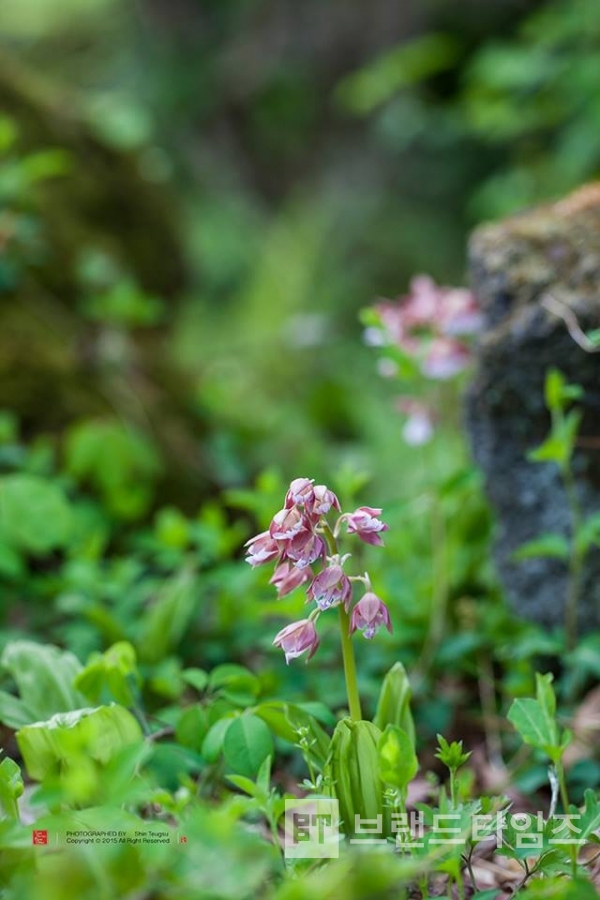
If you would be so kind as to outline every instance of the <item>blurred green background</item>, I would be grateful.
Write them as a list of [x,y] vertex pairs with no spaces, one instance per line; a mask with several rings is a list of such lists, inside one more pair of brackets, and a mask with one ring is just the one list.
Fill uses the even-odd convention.
[[[301,599],[275,605],[265,576],[239,565],[239,546],[278,510],[287,481],[302,474],[331,484],[346,500],[384,506],[390,529],[386,559],[364,551],[378,588],[392,605],[397,631],[371,665],[374,679],[399,654],[425,674],[460,659],[466,669],[486,652],[517,652],[487,558],[490,519],[461,434],[459,392],[447,396],[448,423],[428,448],[405,447],[394,399],[399,386],[378,376],[375,353],[362,342],[360,310],[379,298],[403,294],[413,273],[427,272],[443,284],[464,284],[466,235],[478,223],[556,196],[597,175],[600,164],[600,7],[595,0],[496,0],[483,4],[478,0],[330,0],[23,0],[0,5],[0,410],[0,582],[4,639],[34,632],[75,649],[80,657],[117,639],[133,639],[162,699],[176,699],[182,663],[208,666],[233,658],[254,665],[273,656],[263,618],[301,609]],[[533,672],[512,660],[507,692],[529,691]],[[304,668],[295,674],[295,690],[319,693]],[[518,650],[524,660],[537,648],[554,653],[550,637]],[[343,703],[342,687],[331,676],[332,703]],[[457,697],[445,706],[431,721],[434,732]]]

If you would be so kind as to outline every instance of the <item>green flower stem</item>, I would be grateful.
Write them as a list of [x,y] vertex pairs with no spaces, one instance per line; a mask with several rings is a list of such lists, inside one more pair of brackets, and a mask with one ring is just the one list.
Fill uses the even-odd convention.
[[[561,800],[564,810],[565,815],[569,815],[569,801],[565,775],[564,768],[561,760],[555,763],[556,774],[558,778]],[[576,846],[569,844],[569,852],[571,867],[571,874],[574,879],[577,875],[577,865],[578,855]]]
[[[362,714],[357,679],[356,667],[353,644],[350,633],[350,616],[343,604],[338,605],[339,616],[341,644],[349,712],[352,720],[357,721],[362,720]],[[337,541],[329,525],[324,522],[323,533],[327,543],[330,556],[338,555]]]
[[362,720],[362,716],[360,700],[358,690],[356,667],[353,645],[350,633],[350,616],[342,603],[338,608],[339,613],[341,642],[345,677],[350,716],[353,720],[358,721]]

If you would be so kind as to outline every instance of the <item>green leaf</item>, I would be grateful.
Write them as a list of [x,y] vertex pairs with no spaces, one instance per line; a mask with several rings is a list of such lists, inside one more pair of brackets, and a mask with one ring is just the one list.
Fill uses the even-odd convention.
[[129,642],[121,641],[114,644],[103,654],[94,654],[88,664],[76,677],[74,681],[74,686],[93,702],[98,702],[104,689],[108,690],[114,700],[125,706],[131,706],[135,700],[133,686],[141,681],[137,666],[135,649]]
[[418,771],[418,761],[412,740],[405,730],[393,724],[388,724],[378,742],[379,766],[379,775],[383,782],[398,788],[403,794]]
[[567,743],[570,739],[570,735],[566,731],[561,738],[555,718],[555,710],[556,704],[554,692],[551,685],[552,677],[550,673],[541,676],[538,672],[536,676],[537,688],[537,699],[518,699],[513,702],[508,713],[508,718],[521,736],[524,742],[544,752],[555,762],[559,761]]
[[579,385],[575,384],[568,384],[564,375],[557,368],[551,368],[546,375],[544,391],[546,404],[549,410],[555,413],[563,411],[568,403],[582,398],[584,394],[583,388]]
[[268,794],[270,785],[270,777],[271,773],[272,757],[268,756],[264,761],[260,767],[256,777],[256,784],[264,794]]
[[12,118],[5,115],[0,115],[0,153],[4,154],[13,146],[18,136],[18,131],[15,123]]
[[272,736],[268,727],[262,719],[254,715],[241,715],[232,722],[225,735],[223,742],[223,751],[226,762],[237,773],[251,777],[255,776],[266,758],[274,753],[274,749]]
[[13,695],[0,690],[0,722],[11,728],[17,728],[30,723],[38,718],[21,700]]
[[91,484],[99,493],[110,512],[119,518],[128,520],[137,519],[146,512],[152,500],[154,484],[161,470],[161,462],[155,445],[143,434],[131,428],[124,428],[119,422],[87,420],[77,424],[69,431],[66,444],[66,471],[79,482]]
[[252,704],[260,692],[260,681],[251,671],[242,666],[234,664],[223,664],[216,667],[210,672],[208,680],[208,688],[212,691],[219,691],[221,695],[240,706],[246,706]]
[[600,346],[600,329],[594,329],[586,333],[587,340],[596,347]]
[[569,810],[579,818],[575,819],[577,827],[581,831],[577,835],[577,839],[583,841],[589,840],[600,828],[600,802],[594,791],[589,787],[584,794],[584,807],[581,811],[572,805]]
[[578,410],[572,410],[553,425],[550,435],[540,446],[530,451],[527,455],[529,460],[537,462],[555,462],[562,470],[567,466],[571,458],[582,417],[582,413]]
[[228,780],[247,794],[252,797],[257,797],[261,792],[256,783],[246,776],[238,775],[228,775],[226,780]]
[[208,683],[208,675],[204,670],[197,668],[189,668],[182,671],[181,675],[185,682],[201,693],[205,690]]
[[201,755],[207,763],[211,764],[216,763],[222,751],[224,739],[227,731],[234,721],[233,716],[217,720],[209,729],[202,743],[201,750]]
[[24,787],[21,771],[17,763],[12,759],[7,757],[0,764],[0,808],[3,814],[0,818],[8,817],[15,820],[19,820],[19,813],[17,800],[22,795]]
[[514,700],[508,712],[507,718],[519,733],[525,743],[546,751],[547,748],[556,746],[557,738],[555,723],[547,721],[539,704],[536,700],[528,698]]
[[55,484],[39,476],[24,474],[11,474],[0,477],[0,538],[4,539],[9,545],[26,552],[43,555],[56,548],[63,547],[67,544],[71,535],[72,519],[71,508],[62,490]]
[[546,375],[544,389],[545,403],[549,410],[561,410],[563,406],[563,392],[566,385],[566,380],[563,374],[557,368],[550,368]]
[[299,705],[286,703],[282,701],[270,701],[256,706],[253,710],[254,714],[263,719],[268,725],[274,735],[297,746],[302,735],[309,747],[307,754],[313,764],[321,771],[328,757],[330,740],[327,734],[314,717]]
[[176,648],[189,625],[198,603],[198,590],[196,576],[192,569],[185,569],[166,582],[144,617],[141,634],[138,641],[139,658],[145,662],[157,663]]
[[449,35],[431,33],[402,44],[382,54],[373,62],[344,78],[338,86],[336,91],[337,99],[347,108],[358,114],[366,114],[392,97],[402,88],[419,82],[454,65],[459,51],[455,38]]
[[6,543],[0,543],[0,576],[9,579],[17,579],[21,577],[25,574],[26,568],[21,554],[15,549],[11,547]]
[[598,892],[590,880],[582,876],[571,879],[561,874],[553,877],[536,878],[530,881],[527,887],[519,895],[524,900],[597,900]]
[[585,554],[590,550],[592,546],[600,546],[600,513],[594,513],[584,520],[577,530],[575,537],[576,547],[581,554]]
[[124,707],[113,705],[94,708],[86,708],[56,714],[46,721],[25,726],[16,732],[16,739],[28,773],[32,779],[41,781],[60,764],[62,768],[76,767],[82,758],[88,758],[105,765],[121,749],[142,740],[143,735],[136,719]]
[[568,540],[561,535],[549,533],[532,540],[524,544],[516,551],[512,555],[513,561],[522,561],[530,559],[543,557],[548,558],[556,558],[566,562],[570,556],[570,546]]
[[396,662],[384,677],[379,696],[373,722],[382,732],[388,724],[396,725],[407,733],[414,747],[415,743],[415,731],[413,719],[410,707],[411,689],[407,674],[402,663]]
[[382,815],[382,836],[391,835],[390,809],[384,804],[384,784],[379,775],[379,758],[378,743],[382,733],[373,723],[366,721],[356,721],[346,718],[338,722],[331,741],[330,754],[325,771],[331,795],[338,800],[343,832],[347,835],[354,835],[357,822],[356,815],[363,819],[374,819]]
[[[73,687],[74,680],[81,670],[81,665],[74,655],[49,644],[42,645],[32,641],[23,640],[8,643],[0,659],[0,664],[13,678],[20,694],[21,704],[11,703],[5,694],[0,694],[0,719],[8,724],[8,719],[3,719],[3,713],[10,717],[13,727],[49,718],[55,712],[68,711],[80,708],[85,705],[85,697]],[[29,718],[27,723],[22,722],[24,714]],[[15,716],[22,720],[16,723]]]
[[203,744],[204,738],[208,730],[208,720],[207,715],[203,707],[198,703],[184,710],[177,723],[175,734],[177,740],[181,745],[200,752]]

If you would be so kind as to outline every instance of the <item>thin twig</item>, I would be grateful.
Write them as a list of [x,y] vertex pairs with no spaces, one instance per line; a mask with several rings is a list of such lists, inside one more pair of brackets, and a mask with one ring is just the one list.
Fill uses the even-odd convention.
[[576,316],[572,309],[564,302],[549,294],[545,294],[541,300],[541,305],[547,310],[563,320],[571,337],[585,352],[592,353],[596,353],[600,352],[600,346],[590,340],[579,324]]
[[166,726],[161,729],[154,732],[149,733],[145,738],[149,741],[157,741],[165,737],[171,736],[175,734],[175,730],[173,726]]

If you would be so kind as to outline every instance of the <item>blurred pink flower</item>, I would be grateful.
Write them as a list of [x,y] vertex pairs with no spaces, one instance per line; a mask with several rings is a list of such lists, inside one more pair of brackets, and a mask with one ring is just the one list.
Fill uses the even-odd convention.
[[473,293],[467,289],[461,288],[446,288],[441,311],[441,330],[446,334],[452,336],[472,335],[480,331],[484,323],[483,316]]
[[451,338],[440,337],[436,339],[431,343],[423,360],[421,366],[423,372],[427,377],[437,380],[448,380],[467,367],[470,361],[470,353],[464,345]]
[[429,442],[434,434],[434,417],[432,412],[428,406],[415,398],[406,397],[402,397],[398,399],[397,405],[400,411],[406,414],[407,418],[403,428],[403,436],[406,443],[412,446],[420,446]]
[[388,609],[381,599],[371,591],[367,591],[355,606],[352,611],[350,630],[351,635],[358,629],[363,631],[365,638],[371,639],[379,628],[384,625],[390,633],[392,628]]
[[379,546],[383,546],[383,541],[380,536],[380,532],[389,530],[389,526],[377,518],[382,512],[382,508],[373,508],[364,506],[358,508],[356,511],[346,517],[347,527],[348,533],[356,533],[360,539],[366,543]]
[[315,601],[319,609],[324,610],[341,603],[347,608],[351,597],[352,589],[351,583],[340,565],[334,564],[322,570],[312,581],[307,592],[307,596],[310,601]]
[[396,345],[410,357],[417,359],[424,375],[436,379],[452,378],[471,361],[467,345],[455,339],[460,336],[472,335],[482,328],[483,318],[474,295],[468,289],[438,286],[430,276],[418,275],[411,280],[409,294],[394,301],[387,301],[377,304],[374,308],[379,317],[380,327],[369,326],[366,333],[366,339],[370,345]]
[[283,628],[277,635],[273,641],[274,645],[279,647],[284,651],[287,665],[291,659],[296,658],[308,651],[308,655],[307,660],[313,656],[319,644],[319,639],[314,625],[312,621],[308,619],[304,619],[290,624]]

